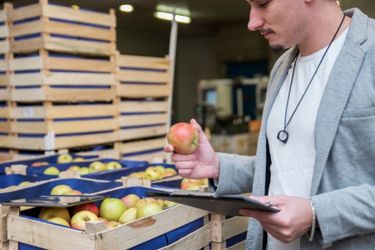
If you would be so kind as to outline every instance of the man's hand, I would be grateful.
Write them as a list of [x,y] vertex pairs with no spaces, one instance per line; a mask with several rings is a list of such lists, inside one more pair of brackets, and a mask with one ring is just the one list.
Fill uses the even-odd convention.
[[[173,153],[172,158],[174,162],[179,174],[183,177],[196,179],[205,178],[219,178],[219,160],[214,150],[208,141],[199,124],[193,119],[189,122],[198,130],[198,147],[193,153],[188,155],[184,155]],[[173,146],[169,144],[164,147],[164,152],[173,152]]]
[[285,243],[289,243],[297,239],[306,233],[310,231],[312,223],[312,210],[310,200],[306,198],[287,196],[252,196],[249,198],[255,199],[263,203],[267,203],[272,202],[273,206],[281,210],[275,213],[251,210],[241,209],[240,212],[243,216],[251,217],[259,221],[265,231],[269,233],[277,239]]

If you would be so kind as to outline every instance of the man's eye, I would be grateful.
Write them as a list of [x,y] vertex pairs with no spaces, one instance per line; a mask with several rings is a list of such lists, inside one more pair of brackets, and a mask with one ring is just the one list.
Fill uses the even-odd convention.
[[268,7],[266,6],[268,5],[270,1],[264,1],[262,2],[261,2],[257,5],[262,8]]

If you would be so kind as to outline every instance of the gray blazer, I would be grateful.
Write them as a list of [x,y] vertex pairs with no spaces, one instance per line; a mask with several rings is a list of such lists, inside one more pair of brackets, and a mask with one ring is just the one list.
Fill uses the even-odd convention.
[[[345,13],[353,18],[346,40],[333,68],[321,101],[315,126],[315,140],[316,156],[311,189],[311,197],[315,205],[319,227],[316,232],[313,242],[309,242],[305,236],[301,238],[301,249],[318,249],[327,248],[332,249],[359,250],[375,249],[375,20],[369,18],[358,9],[351,9]],[[265,195],[266,143],[266,130],[269,113],[294,57],[297,52],[297,48],[292,48],[282,55],[276,63],[271,73],[263,115],[256,156],[251,157],[218,153],[221,167],[217,190],[218,194],[251,192],[255,195]],[[263,236],[261,226],[257,221],[250,219],[246,244],[246,249],[261,249]]]

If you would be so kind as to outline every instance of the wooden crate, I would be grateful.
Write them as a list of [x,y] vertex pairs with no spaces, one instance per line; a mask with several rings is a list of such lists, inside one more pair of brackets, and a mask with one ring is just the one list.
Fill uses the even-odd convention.
[[37,53],[25,54],[27,55],[12,54],[9,63],[10,77],[9,81],[12,88],[11,93],[11,100],[17,102],[36,102],[40,101],[63,102],[74,102],[113,101],[115,98],[115,92],[116,80],[114,72],[114,59],[110,57],[95,57],[75,56],[56,53],[40,49]]
[[10,208],[5,206],[0,205],[0,249],[4,249],[7,248],[8,244],[7,233],[7,217],[10,212]]
[[154,162],[163,162],[166,158],[166,154],[163,150],[163,148],[166,143],[165,137],[158,137],[160,138],[155,138],[143,140],[124,142],[117,143],[117,147],[120,155],[122,159],[129,160],[145,161]]
[[[7,17],[9,12],[11,9],[11,5],[7,3],[5,3],[2,10],[0,10],[0,54],[4,54],[8,53],[10,49],[9,40],[9,29]],[[6,66],[4,60],[1,60],[0,65],[0,71],[2,71]]]
[[103,55],[114,55],[116,51],[116,34],[115,30],[116,24],[116,19],[114,10],[110,10],[109,14],[83,10],[77,10],[70,7],[66,7],[49,4],[47,0],[39,0],[38,4],[29,5],[13,9],[9,12],[10,32],[11,41],[10,50],[16,53],[26,53],[43,49],[68,53]]
[[20,242],[42,248],[59,250],[68,249],[82,250],[111,249],[127,249],[133,247],[177,228],[200,218],[207,216],[207,212],[202,210],[182,205],[177,206],[164,210],[150,217],[138,220],[131,223],[120,226],[113,229],[96,232],[75,230],[38,221],[12,214],[8,215],[8,238],[10,242],[11,249],[17,249],[17,243]]
[[117,89],[117,94],[119,97],[134,98],[166,98],[171,96],[170,75],[170,63],[168,58],[138,56],[122,55],[118,55],[116,60],[117,72],[117,80],[119,81],[119,85]]
[[227,246],[227,241],[231,238],[244,233],[247,232],[248,226],[248,218],[244,217],[238,216],[227,218],[223,215],[212,213],[210,221],[211,225],[211,246],[213,250],[232,249],[244,249],[244,241],[238,242],[237,244],[233,245],[229,248]]
[[119,110],[120,114],[119,119],[120,133],[120,140],[125,140],[140,139],[150,137],[161,136],[165,136],[167,132],[167,124],[169,119],[168,104],[168,100],[131,100],[127,99],[121,101],[119,105]]

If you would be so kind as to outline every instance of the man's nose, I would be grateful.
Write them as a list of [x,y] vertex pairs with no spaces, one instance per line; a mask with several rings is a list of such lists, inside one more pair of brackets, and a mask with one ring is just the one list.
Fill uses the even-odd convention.
[[264,23],[263,17],[260,15],[259,11],[258,11],[254,8],[253,7],[250,11],[249,17],[248,28],[251,31],[255,31],[259,29]]

